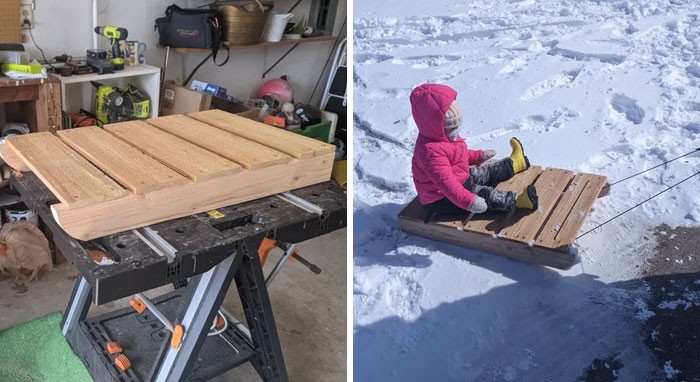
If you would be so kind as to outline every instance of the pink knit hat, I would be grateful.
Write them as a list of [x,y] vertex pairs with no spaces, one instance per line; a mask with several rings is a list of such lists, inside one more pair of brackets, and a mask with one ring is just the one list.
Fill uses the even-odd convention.
[[460,127],[462,123],[462,113],[460,108],[457,102],[453,101],[446,113],[445,120],[445,129],[452,129]]

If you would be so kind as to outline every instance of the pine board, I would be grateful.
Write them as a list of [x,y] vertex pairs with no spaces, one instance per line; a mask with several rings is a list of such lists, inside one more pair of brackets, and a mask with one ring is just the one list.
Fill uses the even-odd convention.
[[[499,231],[501,227],[501,221],[507,218],[507,214],[499,213],[486,213],[475,215],[464,227],[465,230],[483,233],[489,235],[496,235]],[[537,177],[542,172],[542,168],[538,166],[531,166],[530,168],[516,175],[508,181],[502,182],[497,185],[496,189],[506,191],[521,192],[527,185],[532,184]]]
[[263,168],[290,162],[293,158],[286,154],[276,150],[190,118],[180,115],[174,115],[149,120],[148,123],[205,149],[237,163],[246,169],[250,170]]
[[528,243],[534,240],[538,233],[541,227],[574,176],[573,171],[551,168],[547,168],[540,175],[534,183],[538,194],[539,206],[538,210],[533,212],[525,211],[517,211],[504,222],[503,227],[499,232],[499,236]]
[[176,172],[125,142],[117,138],[108,132],[96,126],[74,129],[62,130],[58,132],[58,136],[72,148],[124,186],[136,194],[140,194],[185,183],[187,179]]
[[575,256],[569,253],[550,250],[529,246],[503,239],[496,239],[489,235],[473,232],[460,230],[446,226],[425,224],[424,222],[410,219],[400,219],[400,226],[403,231],[419,236],[438,241],[475,249],[496,254],[516,260],[536,264],[548,266],[560,269],[568,269],[575,263]]
[[6,143],[16,156],[22,160],[30,170],[34,172],[66,207],[75,208],[125,197],[128,193],[111,179],[101,172],[57,137],[49,132],[42,132],[26,135],[13,136],[7,139]]
[[537,244],[544,247],[555,248],[565,245],[574,241],[594,202],[600,193],[607,180],[607,177],[591,174],[581,173],[576,175],[569,188],[564,194],[552,214],[543,227],[542,232],[537,239]]
[[62,203],[51,206],[53,216],[62,228],[72,237],[82,240],[87,240],[172,219],[206,211],[259,198],[330,180],[334,154],[325,155],[296,161],[290,164],[280,164],[257,171],[246,171],[236,174],[218,177],[199,182],[191,182],[178,186],[158,190],[146,194],[141,197],[132,194],[125,198],[78,208],[67,208]]
[[241,166],[222,157],[146,123],[139,121],[132,121],[106,125],[104,129],[125,141],[195,182],[221,176],[233,174],[243,171]]
[[335,146],[310,138],[297,134],[289,134],[281,129],[258,122],[220,110],[210,110],[197,112],[187,114],[189,117],[208,124],[253,141],[276,149],[298,159],[310,157],[335,152]]

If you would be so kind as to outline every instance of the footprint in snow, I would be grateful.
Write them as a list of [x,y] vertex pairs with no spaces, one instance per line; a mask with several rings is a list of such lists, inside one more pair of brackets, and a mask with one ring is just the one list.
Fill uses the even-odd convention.
[[625,114],[626,119],[636,125],[641,124],[645,116],[645,112],[642,107],[638,105],[637,100],[629,97],[623,94],[614,94],[609,103],[610,105],[616,112]]
[[413,279],[415,272],[409,272],[404,271],[396,273],[386,282],[383,288],[384,294],[385,306],[391,307],[395,314],[405,320],[411,321],[416,319],[421,315],[422,311],[420,307],[420,301],[423,294],[423,289],[421,285]]
[[520,99],[527,101],[533,100],[539,98],[548,93],[556,89],[564,87],[574,82],[580,73],[582,68],[572,70],[563,72],[550,77],[533,85],[524,92]]

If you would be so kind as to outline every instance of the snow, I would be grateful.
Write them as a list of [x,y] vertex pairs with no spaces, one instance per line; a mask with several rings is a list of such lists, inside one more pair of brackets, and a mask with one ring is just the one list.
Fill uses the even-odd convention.
[[664,371],[667,379],[672,379],[681,372],[680,371],[672,367],[671,362],[672,361],[667,361],[664,365]]
[[[532,164],[607,175],[611,183],[700,147],[700,3],[659,0],[624,1],[608,0],[584,1],[475,0],[471,1],[356,0],[354,28],[354,350],[355,378],[370,381],[465,381],[576,380],[592,360],[619,353],[625,366],[619,381],[644,380],[655,368],[637,327],[652,315],[643,293],[628,290],[654,244],[650,230],[663,222],[671,226],[700,226],[700,196],[697,177],[579,239],[577,246],[581,262],[565,272],[536,266],[401,233],[396,215],[415,195],[409,166],[417,130],[411,117],[408,96],[412,88],[423,82],[445,83],[456,89],[465,115],[462,133],[472,149],[495,149],[501,157],[509,154],[508,138],[518,136]],[[692,155],[613,186],[607,196],[598,200],[580,231],[584,232],[700,170],[700,156]]]

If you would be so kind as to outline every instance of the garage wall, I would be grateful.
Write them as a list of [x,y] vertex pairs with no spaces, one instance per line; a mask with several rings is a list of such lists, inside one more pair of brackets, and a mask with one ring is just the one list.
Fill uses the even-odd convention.
[[[92,0],[65,1],[61,0],[42,0],[37,2],[35,13],[35,28],[32,32],[49,59],[64,52],[75,56],[84,55],[86,50],[92,47]],[[166,7],[174,3],[184,7],[197,7],[208,3],[201,0],[98,0],[98,23],[122,26],[129,30],[129,39],[144,41],[148,44],[147,63],[156,66],[162,66],[165,50],[157,47],[158,34],[152,29],[156,18],[162,16]],[[289,49],[284,47],[233,51],[230,60],[224,67],[216,67],[210,62],[201,67],[194,79],[218,84],[228,89],[229,93],[243,100],[252,96],[264,81],[261,73]],[[294,87],[296,100],[307,101],[333,47],[333,42],[301,44],[290,55],[268,75],[268,80],[286,74]],[[199,62],[205,57],[205,53],[186,54],[172,53],[166,77],[180,83]],[[347,13],[347,1],[341,1],[336,16],[334,35],[340,34],[340,27]],[[277,0],[275,7],[276,12],[286,12],[296,0]],[[297,20],[303,12],[308,16],[311,0],[304,0],[294,11]],[[29,39],[29,34],[25,32],[27,39],[25,46],[36,59],[42,58]],[[314,98],[316,103],[326,83],[327,69]],[[107,39],[99,38],[99,48],[109,49]],[[345,36],[345,27],[341,33]]]
[[[92,22],[92,0],[41,0],[36,2],[35,19],[36,28],[32,32],[37,43],[45,52],[48,59],[63,53],[76,56],[84,56],[86,50],[92,48],[93,37]],[[157,66],[162,65],[163,50],[156,47],[157,41],[157,33],[153,31],[153,27],[155,18],[162,16],[166,7],[175,2],[171,0],[98,0],[98,24],[103,25],[109,24],[125,27],[129,32],[129,39],[143,41],[148,45],[147,58],[148,63]],[[31,42],[29,38],[29,33],[25,31],[26,39],[25,48],[31,52],[32,57],[41,60],[41,55]],[[101,49],[109,50],[108,40],[102,37],[98,37],[98,42]],[[21,0],[28,4],[29,0]]]
[[[243,100],[254,95],[264,81],[286,75],[295,90],[295,100],[300,101],[307,101],[333,47],[333,42],[300,44],[295,50],[264,79],[261,77],[265,70],[270,66],[288,50],[291,46],[274,47],[263,49],[253,49],[232,52],[230,61],[224,67],[215,67],[211,61],[200,68],[194,78],[202,81],[215,83],[225,87],[229,93]],[[182,64],[180,72],[175,75],[179,83],[187,77],[192,69],[206,56],[202,54],[176,54],[172,56]],[[347,13],[347,1],[341,1],[336,16],[334,35],[341,34],[345,36],[345,27],[341,32],[340,28]],[[294,10],[295,16],[294,22],[303,14],[309,15],[311,0],[305,0]],[[296,0],[277,0],[274,10],[281,13],[287,12]],[[324,87],[328,71],[327,69],[312,102],[318,102]],[[199,1],[189,0],[189,6],[201,5]]]

